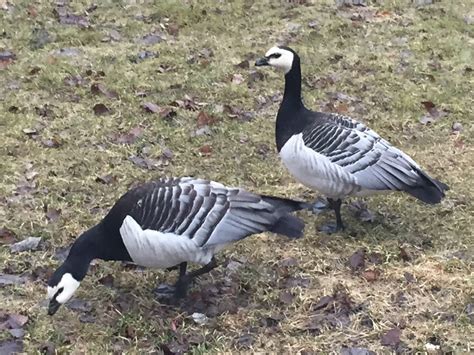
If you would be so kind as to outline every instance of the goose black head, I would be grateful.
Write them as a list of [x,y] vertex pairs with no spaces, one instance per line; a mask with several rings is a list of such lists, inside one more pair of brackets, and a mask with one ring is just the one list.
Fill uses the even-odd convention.
[[264,57],[257,60],[255,64],[257,66],[271,66],[283,71],[286,74],[291,70],[294,62],[297,55],[291,48],[282,46],[274,46],[267,51]]
[[49,300],[48,315],[54,315],[62,304],[67,303],[73,295],[81,283],[65,268],[64,264],[58,268],[50,279],[48,283],[47,292],[47,296]]

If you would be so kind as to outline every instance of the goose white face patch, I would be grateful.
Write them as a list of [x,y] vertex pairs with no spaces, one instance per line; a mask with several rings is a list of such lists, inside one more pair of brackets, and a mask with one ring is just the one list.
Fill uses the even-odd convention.
[[268,60],[268,64],[282,71],[286,74],[291,70],[294,58],[294,54],[290,51],[283,49],[279,47],[275,46],[268,50],[265,56]]
[[60,282],[54,287],[48,286],[47,291],[47,296],[49,300],[55,299],[58,303],[63,304],[67,302],[72,296],[80,285],[80,282],[74,279],[74,277],[69,273],[65,273],[62,277]]

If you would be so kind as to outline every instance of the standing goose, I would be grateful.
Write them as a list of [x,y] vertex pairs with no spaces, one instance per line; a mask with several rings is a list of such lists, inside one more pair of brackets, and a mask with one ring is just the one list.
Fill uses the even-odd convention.
[[[169,268],[179,266],[180,271],[179,278],[175,286],[175,298],[185,297],[187,287],[194,278],[210,271],[217,266],[214,254],[229,244],[235,242],[253,234],[269,231],[293,238],[301,238],[305,223],[288,213],[309,207],[304,203],[275,197],[257,195],[238,188],[230,188],[216,182],[188,177],[159,180],[146,183],[129,191],[118,200],[103,220],[80,236],[74,243],[65,262],[55,271],[48,283],[47,291],[49,302],[48,314],[53,315],[59,307],[70,299],[87,273],[88,267],[93,259],[128,261],[146,267]],[[186,273],[187,262],[194,262],[205,266],[195,271]]]
[[386,190],[406,192],[426,203],[431,204],[439,203],[444,196],[448,186],[425,173],[408,155],[393,146],[368,127],[352,118],[336,114],[311,111],[304,107],[301,96],[301,78],[300,59],[296,52],[290,48],[276,45],[270,49],[263,58],[256,60],[256,66],[272,66],[284,72],[285,76],[285,86],[284,95],[278,113],[276,123],[276,139],[277,149],[284,164],[293,176],[303,184],[324,194],[327,198],[329,206],[335,211],[336,225],[323,226],[322,230],[333,232],[344,228],[340,212],[341,199],[351,195],[362,196]]

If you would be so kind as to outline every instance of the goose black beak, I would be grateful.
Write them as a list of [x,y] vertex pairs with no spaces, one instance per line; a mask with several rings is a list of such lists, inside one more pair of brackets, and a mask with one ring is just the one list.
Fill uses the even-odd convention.
[[52,316],[53,315],[55,314],[61,305],[61,304],[54,299],[53,299],[49,302],[48,311],[48,315]]
[[255,66],[267,66],[269,65],[268,60],[268,58],[264,57],[262,58],[257,59],[256,63],[255,61]]

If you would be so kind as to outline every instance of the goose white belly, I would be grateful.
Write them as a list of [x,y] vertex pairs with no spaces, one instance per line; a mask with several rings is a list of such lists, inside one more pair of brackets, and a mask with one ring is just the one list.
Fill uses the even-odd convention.
[[284,145],[280,151],[280,156],[284,164],[291,174],[301,183],[310,188],[318,191],[328,197],[337,199],[351,194],[360,190],[360,186],[357,185],[355,178],[345,171],[338,165],[333,163],[326,157],[305,146],[301,133],[291,137]]
[[186,236],[177,235],[172,233],[164,233],[152,230],[143,230],[131,216],[127,216],[124,220],[120,232],[123,241],[128,252],[134,263],[147,267],[166,268],[174,266],[184,262],[192,262],[204,265],[210,262],[216,248],[208,248],[197,245],[194,240]]

